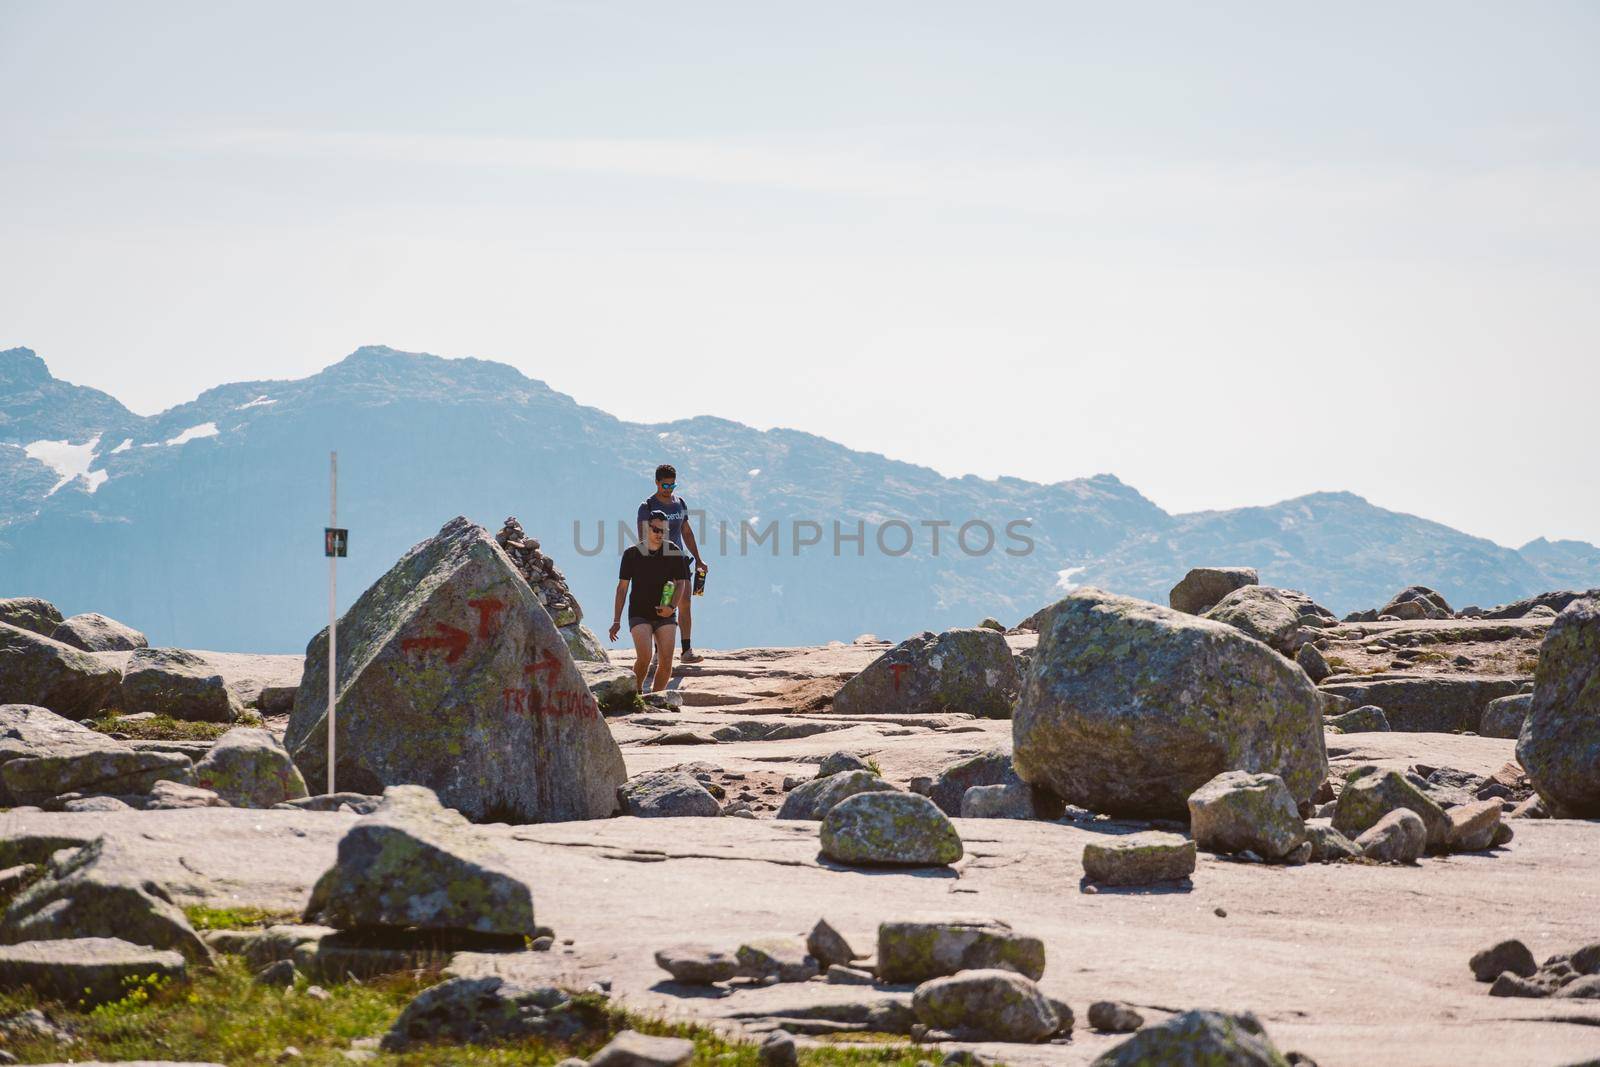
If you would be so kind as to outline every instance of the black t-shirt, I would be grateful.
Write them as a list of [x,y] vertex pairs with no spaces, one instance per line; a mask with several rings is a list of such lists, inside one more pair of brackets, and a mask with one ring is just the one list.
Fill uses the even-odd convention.
[[618,580],[629,580],[631,584],[628,607],[629,618],[641,617],[653,620],[659,618],[655,610],[660,604],[664,586],[668,581],[687,580],[690,575],[689,557],[681,554],[667,554],[665,550],[655,553],[647,553],[638,546],[631,546],[622,554]]

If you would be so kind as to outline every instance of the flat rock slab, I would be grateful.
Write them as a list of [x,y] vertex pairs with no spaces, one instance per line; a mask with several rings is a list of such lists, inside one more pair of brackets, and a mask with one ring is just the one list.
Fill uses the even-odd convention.
[[[211,670],[222,677],[224,684],[245,707],[254,707],[263,689],[293,689],[298,687],[304,667],[304,655],[240,653],[190,650],[202,659]],[[107,651],[90,653],[97,659],[124,672],[132,651]]]
[[[1323,1063],[1391,1063],[1398,1048],[1409,1065],[1501,1065],[1509,1048],[1529,1063],[1573,1063],[1600,1055],[1600,1003],[1489,998],[1465,962],[1493,936],[1522,936],[1539,958],[1592,940],[1593,872],[1600,825],[1564,820],[1522,820],[1509,850],[1425,860],[1412,869],[1346,865],[1270,868],[1200,856],[1191,887],[1078,892],[1083,846],[1102,835],[1070,825],[1003,820],[955,820],[969,853],[954,869],[895,871],[829,869],[819,863],[815,824],[723,819],[651,820],[620,818],[595,822],[483,828],[540,901],[540,918],[574,946],[488,958],[491,966],[585,983],[606,977],[633,1009],[716,1021],[794,1013],[809,1004],[844,1003],[885,991],[810,983],[719,996],[678,986],[655,964],[654,951],[693,938],[731,950],[755,937],[803,936],[821,915],[867,952],[879,921],[997,918],[1045,941],[1047,964],[1041,988],[1082,1012],[1093,999],[1121,999],[1158,1022],[1163,1008],[1220,1007],[1257,1012],[1280,1048],[1301,1050]],[[304,906],[314,877],[330,864],[353,815],[277,810],[195,809],[138,813],[12,813],[0,816],[0,833],[108,834],[134,848],[180,903],[292,911]],[[979,1046],[1012,1064],[1086,1064],[1120,1039],[1080,1029],[1069,1046]],[[457,956],[457,968],[485,957]]]
[[0,988],[30,987],[49,997],[91,1006],[123,998],[127,991],[126,982],[152,976],[175,978],[185,973],[185,958],[173,951],[162,951],[112,938],[88,938],[36,941],[0,946]]

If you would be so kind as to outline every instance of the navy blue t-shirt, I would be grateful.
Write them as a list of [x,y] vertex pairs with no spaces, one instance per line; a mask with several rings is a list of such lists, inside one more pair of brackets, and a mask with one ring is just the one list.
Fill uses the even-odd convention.
[[652,495],[643,502],[638,509],[637,521],[640,525],[646,523],[650,512],[658,510],[667,515],[667,531],[666,540],[672,543],[684,552],[688,551],[683,532],[688,516],[688,507],[682,497],[674,496],[671,504],[663,504],[657,496]]

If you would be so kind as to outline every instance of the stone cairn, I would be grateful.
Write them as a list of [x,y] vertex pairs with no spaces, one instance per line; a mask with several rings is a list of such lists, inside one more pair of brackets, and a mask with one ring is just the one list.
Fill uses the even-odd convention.
[[508,517],[495,539],[507,553],[519,572],[540,599],[541,603],[558,627],[571,626],[582,621],[582,609],[569,587],[564,575],[551,557],[543,553],[538,540],[527,535],[517,517]]

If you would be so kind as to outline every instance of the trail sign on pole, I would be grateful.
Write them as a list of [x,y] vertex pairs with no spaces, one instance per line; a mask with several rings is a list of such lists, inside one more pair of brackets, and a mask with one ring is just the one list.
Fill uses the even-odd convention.
[[328,674],[327,729],[327,793],[337,793],[336,778],[337,605],[336,582],[337,559],[346,555],[348,531],[337,527],[337,451],[330,452],[330,516],[328,526],[325,530],[325,553],[329,561],[329,617],[327,670]]

